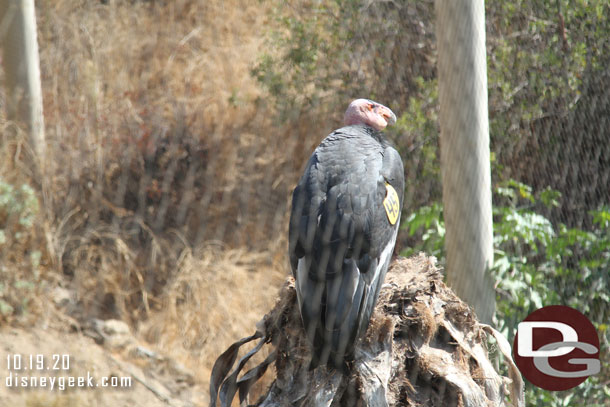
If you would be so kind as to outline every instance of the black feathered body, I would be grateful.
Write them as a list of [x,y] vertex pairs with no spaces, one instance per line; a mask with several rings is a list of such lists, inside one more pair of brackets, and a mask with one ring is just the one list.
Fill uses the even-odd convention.
[[296,281],[297,295],[305,330],[313,349],[311,368],[325,364],[341,369],[352,356],[355,342],[366,330],[391,258],[401,217],[392,224],[383,204],[388,192],[387,183],[397,192],[400,212],[403,203],[404,181],[403,164],[398,152],[390,146],[380,133],[366,125],[353,125],[338,129],[325,138],[310,157],[303,175],[293,193],[289,238],[289,253],[292,270]]

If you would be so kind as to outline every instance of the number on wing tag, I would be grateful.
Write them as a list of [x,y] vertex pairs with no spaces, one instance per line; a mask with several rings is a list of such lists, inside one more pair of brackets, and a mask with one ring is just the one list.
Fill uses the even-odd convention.
[[388,183],[386,183],[386,196],[383,202],[384,207],[389,221],[391,225],[394,225],[397,221],[399,214],[399,199],[397,193],[393,187]]

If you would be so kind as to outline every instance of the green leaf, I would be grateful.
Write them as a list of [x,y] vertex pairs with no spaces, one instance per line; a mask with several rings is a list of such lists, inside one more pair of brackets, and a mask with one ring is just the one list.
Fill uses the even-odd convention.
[[561,193],[548,187],[541,192],[540,197],[541,202],[547,207],[559,207],[559,198],[561,197]]

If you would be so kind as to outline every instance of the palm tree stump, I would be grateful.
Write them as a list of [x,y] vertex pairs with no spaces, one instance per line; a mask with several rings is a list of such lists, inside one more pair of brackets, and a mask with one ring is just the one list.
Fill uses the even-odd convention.
[[[258,323],[256,333],[235,343],[217,359],[212,372],[210,388],[211,406],[216,406],[218,397],[222,406],[230,406],[235,396],[239,395],[240,404],[264,407],[293,406],[523,406],[523,381],[512,360],[509,344],[501,334],[489,326],[478,322],[472,309],[455,295],[443,282],[435,258],[422,254],[409,258],[397,257],[390,267],[366,336],[358,342],[354,360],[347,374],[322,366],[309,371],[310,353],[298,309],[293,278],[289,277],[281,290],[276,306]],[[252,385],[260,379],[272,363],[275,368],[271,385],[250,405]],[[501,355],[509,377],[500,376],[489,357],[489,343],[497,356]],[[234,365],[241,347],[258,338],[258,343]],[[259,352],[267,355],[261,363],[247,363]],[[249,370],[242,372],[247,365]]]

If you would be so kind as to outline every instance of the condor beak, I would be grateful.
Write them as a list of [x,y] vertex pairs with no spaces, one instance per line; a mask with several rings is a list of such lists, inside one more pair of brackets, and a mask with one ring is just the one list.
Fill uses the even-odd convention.
[[388,108],[382,105],[380,105],[380,110],[379,112],[386,121],[388,125],[393,125],[395,124],[397,119],[396,118],[395,114]]

